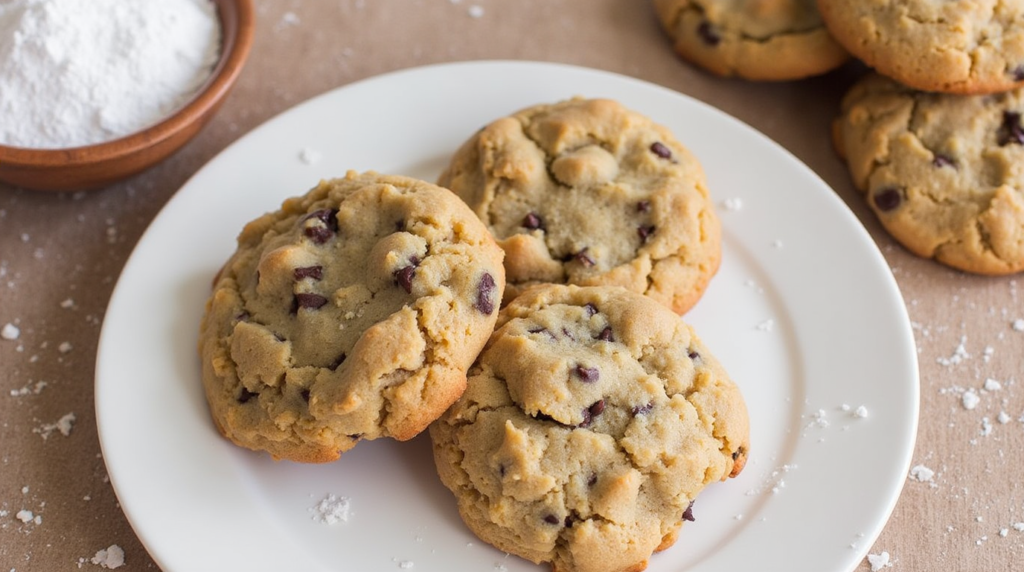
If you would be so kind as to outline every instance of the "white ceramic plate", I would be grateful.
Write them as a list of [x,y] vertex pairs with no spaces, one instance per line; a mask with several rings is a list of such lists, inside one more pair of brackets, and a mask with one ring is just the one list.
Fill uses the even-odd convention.
[[[739,384],[749,405],[753,448],[748,466],[738,479],[711,485],[695,503],[696,522],[685,526],[676,546],[650,559],[650,571],[808,570],[817,572],[853,570],[880,532],[899,495],[911,459],[918,414],[918,372],[911,328],[898,288],[876,246],[845,205],[816,175],[768,138],[715,109],[665,88],[609,73],[560,65],[519,62],[480,62],[433,66],[384,75],[327,93],[278,116],[229,147],[188,182],[155,219],[128,261],[109,305],[98,351],[96,383],[97,420],[105,461],[122,508],[151,555],[166,571],[231,570],[371,571],[538,570],[535,565],[480,543],[460,522],[452,496],[437,480],[425,435],[405,444],[387,440],[362,443],[334,465],[301,466],[238,449],[218,436],[209,419],[200,384],[196,342],[198,324],[213,275],[234,249],[234,238],[244,223],[326,178],[356,168],[435,179],[456,147],[480,126],[523,107],[578,95],[613,98],[669,127],[703,162],[716,203],[739,198],[741,210],[719,209],[724,228],[723,264],[702,301],[687,317]],[[314,521],[310,508],[329,493],[350,498],[350,520],[332,525]],[[867,418],[854,415],[858,406],[866,407]]]

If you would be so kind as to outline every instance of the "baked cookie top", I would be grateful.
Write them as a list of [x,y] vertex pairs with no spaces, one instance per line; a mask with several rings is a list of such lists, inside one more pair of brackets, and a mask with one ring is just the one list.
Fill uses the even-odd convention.
[[491,230],[504,252],[507,278],[506,301],[537,283],[569,283],[581,285],[616,285],[645,294],[681,314],[697,302],[720,264],[720,224],[709,197],[701,165],[665,128],[609,99],[575,99],[551,105],[537,105],[491,123],[471,137],[458,151],[438,182],[463,198]]
[[752,80],[791,80],[820,74],[838,67],[849,58],[848,53],[831,37],[822,20],[813,0],[654,0],[654,6],[661,24],[672,40],[677,53],[686,59],[718,75],[740,77]]
[[1008,90],[1024,84],[1024,0],[911,0],[898,2],[890,0],[867,2],[856,0],[818,0],[818,6],[827,25],[836,39],[852,53],[880,72],[916,89],[965,94],[990,93]]
[[323,181],[306,195],[286,200],[280,209],[246,224],[238,238],[238,249],[218,275],[202,321],[199,342],[205,390],[216,425],[225,436],[240,446],[269,452],[275,458],[307,462],[331,462],[361,439],[391,437],[405,441],[423,430],[463,393],[467,370],[493,330],[504,282],[502,253],[476,216],[454,194],[431,184],[403,177],[351,172],[342,179]]
[[868,202],[888,232],[914,253],[966,271],[985,274],[1006,274],[1024,271],[1024,94],[1020,88],[1003,94],[983,96],[961,96],[917,91],[873,73],[855,85],[843,99],[841,116],[836,120],[834,133],[837,149],[845,155],[855,186],[866,194]]
[[652,552],[671,546],[683,520],[693,520],[692,502],[706,485],[738,474],[746,461],[749,435],[747,412],[739,390],[689,327],[675,315],[650,299],[620,288],[549,285],[528,290],[501,311],[495,333],[471,370],[466,393],[430,429],[438,471],[445,485],[455,493],[463,520],[484,541],[535,562],[550,562],[557,571],[642,570]]

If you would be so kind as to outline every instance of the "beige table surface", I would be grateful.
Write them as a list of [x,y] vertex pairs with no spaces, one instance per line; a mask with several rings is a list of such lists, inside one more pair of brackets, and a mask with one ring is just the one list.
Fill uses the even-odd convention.
[[[829,144],[829,125],[844,90],[861,69],[853,65],[818,79],[780,84],[758,84],[715,78],[676,59],[645,0],[257,0],[258,24],[251,60],[222,110],[200,135],[170,160],[137,177],[102,190],[77,194],[38,193],[0,186],[0,324],[15,323],[22,332],[16,341],[0,340],[0,572],[100,569],[89,561],[98,550],[116,544],[125,550],[125,571],[157,568],[124,517],[107,477],[97,438],[93,398],[95,356],[102,319],[118,275],[139,237],[163,205],[193,173],[233,141],[281,111],[322,92],[382,73],[437,62],[485,59],[515,59],[563,62],[612,71],[654,82],[708,102],[755,127],[794,153],[832,186],[874,237],[897,279],[913,321],[921,368],[921,418],[914,462],[936,470],[932,484],[908,480],[896,509],[871,552],[888,551],[895,561],[892,571],[995,571],[1024,569],[1024,533],[1011,525],[1024,521],[1024,421],[1024,333],[1011,329],[1012,320],[1024,317],[1023,277],[989,278],[969,276],[911,256],[887,237],[852,186]],[[70,412],[76,417],[69,435],[43,431]],[[969,411],[960,404],[963,388],[979,389],[980,405]],[[962,340],[969,357],[954,365],[942,365]],[[815,539],[793,538],[793,570],[800,570],[800,548]],[[31,510],[42,522],[24,524],[14,516],[21,510]],[[980,391],[988,377],[1003,382],[999,391]],[[1012,418],[1005,424],[996,421],[1003,410]],[[871,451],[863,451],[863,464],[872,465]],[[986,418],[993,425],[990,435],[981,431]],[[479,17],[469,16],[473,5],[484,9]]]

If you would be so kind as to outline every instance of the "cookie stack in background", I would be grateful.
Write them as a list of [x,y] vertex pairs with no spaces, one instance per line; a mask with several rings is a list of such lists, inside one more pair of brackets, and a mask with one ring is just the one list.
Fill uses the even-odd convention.
[[680,56],[716,74],[755,80],[792,80],[823,73],[841,65],[851,54],[876,70],[854,85],[845,97],[832,130],[836,151],[845,159],[854,183],[887,231],[912,253],[966,272],[996,275],[1024,272],[1024,3],[970,0],[893,2],[866,2],[859,0],[653,0],[654,10]]
[[750,448],[748,412],[738,388],[688,325],[678,318],[701,298],[721,260],[720,227],[699,162],[667,129],[611,100],[577,99],[531,107],[499,119],[470,136],[453,157],[438,186],[418,180],[369,172],[327,181],[244,226],[237,249],[216,278],[198,336],[203,383],[216,429],[237,445],[296,462],[332,462],[360,442],[386,437],[405,442],[429,427],[438,475],[455,496],[462,519],[477,536],[505,551],[564,572],[643,571],[652,553],[672,546],[684,521],[694,521],[694,499],[708,484],[739,475]]

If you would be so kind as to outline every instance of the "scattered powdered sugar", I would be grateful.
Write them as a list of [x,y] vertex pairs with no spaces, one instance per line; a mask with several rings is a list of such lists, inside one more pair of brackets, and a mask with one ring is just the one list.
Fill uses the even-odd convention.
[[32,432],[39,434],[45,440],[56,430],[66,437],[70,435],[72,429],[76,418],[74,412],[63,415],[57,422],[50,424],[44,424],[38,428],[34,428]]
[[940,357],[936,359],[937,363],[944,366],[949,367],[959,364],[966,359],[970,358],[970,354],[966,350],[966,336],[962,336],[952,355],[948,358],[944,357]]
[[858,418],[864,418],[868,417],[869,413],[867,409],[864,405],[860,405],[854,412],[854,416]]
[[993,426],[990,421],[988,417],[983,417],[981,423],[982,427],[980,433],[983,436],[989,436],[993,430]]
[[11,341],[16,340],[20,337],[20,329],[12,323],[6,323],[0,330],[0,338]]
[[782,240],[780,239],[775,239],[772,244],[773,247],[777,249],[782,249],[784,245]]
[[68,298],[66,299],[60,303],[60,307],[64,309],[69,309],[74,308],[75,304],[73,300],[74,299]]
[[932,482],[935,474],[933,470],[922,464],[912,466],[909,476],[912,479],[920,482]]
[[774,320],[770,318],[758,324],[756,327],[757,330],[767,332],[771,332],[774,326]]
[[740,211],[743,207],[743,202],[742,198],[738,197],[731,197],[733,198],[728,198],[722,201],[722,205],[725,210],[732,211]]
[[317,522],[332,525],[342,521],[347,522],[352,513],[350,509],[350,499],[347,497],[328,494],[315,505],[308,510],[313,513],[312,519]]
[[1002,384],[998,380],[991,378],[987,378],[984,383],[984,389],[988,391],[998,391],[1002,389]]
[[1012,525],[1012,526],[1016,531],[1020,532],[1024,532],[1024,522],[1019,522]]
[[764,478],[761,486],[757,488],[748,490],[745,494],[748,496],[754,496],[766,492],[770,492],[777,495],[786,485],[783,477],[790,472],[799,467],[795,464],[785,464],[773,470]]
[[15,516],[20,521],[25,524],[33,523],[39,526],[42,522],[42,518],[41,515],[35,515],[31,510],[22,509],[17,512]]
[[485,11],[483,7],[479,5],[473,5],[468,8],[468,12],[469,16],[476,19],[482,17]]
[[58,351],[63,354],[69,353],[73,348],[72,344],[66,341],[61,343],[58,347]]
[[1016,319],[1012,322],[1011,326],[1014,331],[1020,332],[1024,332],[1024,319]]
[[31,383],[19,389],[14,389],[10,390],[10,395],[13,397],[25,396],[30,394],[39,395],[48,384],[46,381],[39,381],[34,384]]
[[997,420],[1000,424],[1004,424],[1008,423],[1012,419],[1010,415],[1008,415],[1005,411],[1001,411],[997,416]]
[[972,410],[976,408],[980,401],[980,399],[976,392],[972,388],[963,393],[962,398],[962,404],[964,408],[968,410]]
[[867,559],[872,572],[877,572],[885,567],[890,567],[894,564],[890,560],[890,556],[888,552],[884,551],[879,554],[868,554]]
[[399,562],[399,568],[404,569],[410,569],[414,567],[414,561],[404,560]]
[[115,569],[123,566],[125,562],[123,549],[114,543],[109,548],[98,550],[91,560],[92,563],[107,569]]
[[1009,531],[1008,528],[1001,528],[999,532],[999,536],[1001,537],[1005,537],[1007,536]]
[[315,164],[321,160],[323,155],[318,151],[308,147],[302,149],[299,155],[299,158],[301,162],[307,165],[311,165]]

